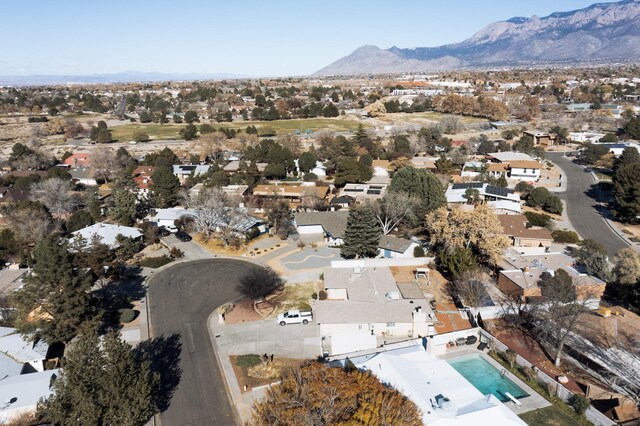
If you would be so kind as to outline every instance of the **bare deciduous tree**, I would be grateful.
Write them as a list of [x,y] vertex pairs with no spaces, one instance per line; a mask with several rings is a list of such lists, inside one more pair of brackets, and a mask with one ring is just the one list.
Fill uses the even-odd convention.
[[0,212],[7,223],[10,229],[14,231],[17,240],[25,244],[34,244],[52,231],[54,227],[50,216],[43,208],[24,208],[11,203],[0,208]]
[[186,204],[188,208],[193,214],[197,227],[208,237],[214,234],[220,238],[224,245],[228,245],[234,242],[238,234],[238,228],[243,222],[247,220],[247,215],[245,211],[237,206],[228,195],[221,188],[213,187],[204,189],[198,194],[191,195],[186,198]]
[[453,281],[451,288],[452,293],[466,306],[474,308],[480,307],[485,305],[491,301],[486,288],[487,284],[485,275],[480,271],[466,271]]
[[417,198],[402,192],[388,192],[382,199],[375,202],[373,206],[377,220],[384,235],[388,234],[403,221],[412,219],[413,212],[415,208],[420,202]]
[[117,155],[115,150],[105,147],[101,147],[93,150],[91,153],[90,159],[94,174],[95,179],[101,179],[107,181],[112,180],[118,172],[124,168],[122,161]]
[[37,201],[43,204],[54,218],[58,219],[62,219],[68,215],[79,205],[80,201],[79,195],[72,191],[71,185],[69,181],[55,177],[42,181],[33,183],[30,188],[30,196],[32,200]]

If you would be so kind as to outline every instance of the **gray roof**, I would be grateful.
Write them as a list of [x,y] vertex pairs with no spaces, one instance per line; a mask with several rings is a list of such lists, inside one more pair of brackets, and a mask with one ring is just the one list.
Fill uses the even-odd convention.
[[48,345],[43,341],[35,343],[25,340],[14,328],[6,327],[0,327],[0,381],[6,377],[21,374],[25,363],[32,361],[45,360],[48,349]]
[[80,236],[85,239],[86,244],[91,244],[92,240],[94,236],[100,238],[100,242],[112,248],[118,247],[117,236],[121,235],[128,238],[140,238],[143,234],[140,229],[136,228],[100,222],[81,229],[72,233],[73,237],[71,239],[72,243]]
[[4,404],[8,401],[15,399],[16,400],[7,407],[10,409],[15,409],[19,408],[28,409],[35,408],[38,402],[42,398],[48,398],[52,392],[51,386],[52,380],[59,376],[59,370],[48,370],[48,371],[12,376],[0,381],[0,401]]
[[321,225],[325,232],[336,238],[343,238],[347,227],[348,211],[325,211],[323,212],[301,212],[295,214],[294,218],[296,226]]
[[400,253],[404,253],[408,249],[410,248],[413,243],[412,241],[404,238],[401,238],[390,235],[385,235],[380,238],[379,247],[380,249],[392,251]]

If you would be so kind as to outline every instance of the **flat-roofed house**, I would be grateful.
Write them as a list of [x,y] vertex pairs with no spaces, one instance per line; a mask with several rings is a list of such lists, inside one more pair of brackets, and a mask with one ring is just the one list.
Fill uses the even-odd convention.
[[309,200],[317,202],[322,202],[327,196],[330,189],[326,186],[317,186],[314,184],[291,184],[274,183],[270,184],[265,184],[257,185],[253,190],[253,195],[262,198],[282,198],[287,200],[292,207],[296,207],[305,200]]
[[533,140],[534,145],[545,146],[552,146],[556,144],[557,138],[556,134],[551,134],[543,132],[531,131],[526,131],[522,134],[531,136]]

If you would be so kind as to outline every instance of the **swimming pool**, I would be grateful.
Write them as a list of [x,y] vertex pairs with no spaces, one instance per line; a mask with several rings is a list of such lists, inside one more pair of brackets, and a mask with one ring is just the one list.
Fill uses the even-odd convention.
[[492,394],[498,398],[501,402],[507,402],[511,400],[506,396],[507,392],[517,399],[529,396],[528,394],[487,361],[480,356],[476,355],[472,355],[448,360],[447,362],[484,395]]

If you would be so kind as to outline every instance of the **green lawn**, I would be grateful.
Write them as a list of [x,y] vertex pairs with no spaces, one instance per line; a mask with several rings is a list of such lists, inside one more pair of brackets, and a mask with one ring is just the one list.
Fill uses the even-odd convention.
[[[437,121],[440,121],[443,117],[452,114],[443,114],[438,112],[432,111],[426,111],[428,112],[410,113],[399,113],[387,114],[386,116],[396,119],[425,119]],[[489,121],[488,119],[468,116],[456,115],[464,125],[465,124],[485,123]]]
[[[310,130],[317,132],[322,130],[337,131],[352,131],[357,129],[359,122],[354,120],[339,118],[312,118],[308,119],[281,120],[266,122],[267,121],[244,121],[229,123],[208,123],[217,128],[223,127],[225,128],[244,129],[248,126],[254,126],[258,128],[270,127],[274,129],[278,135],[292,133],[296,130]],[[147,124],[127,124],[111,127],[112,137],[120,141],[127,141],[131,140],[136,129],[144,129],[152,139],[179,139],[178,132],[186,125],[166,124],[162,125],[158,124],[151,123]],[[200,124],[195,123],[197,127]]]
[[552,406],[532,411],[519,415],[519,417],[529,425],[536,426],[571,426],[576,425],[576,420],[555,406]]

